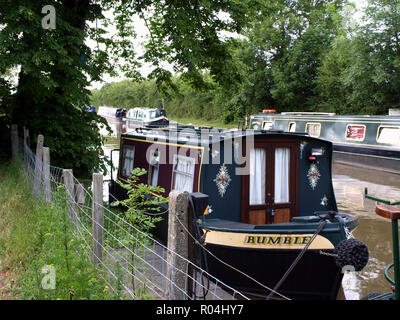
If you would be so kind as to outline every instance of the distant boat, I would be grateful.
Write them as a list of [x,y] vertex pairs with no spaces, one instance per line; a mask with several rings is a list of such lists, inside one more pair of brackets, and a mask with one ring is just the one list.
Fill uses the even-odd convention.
[[127,128],[134,129],[132,128],[147,127],[163,127],[169,125],[169,121],[167,117],[166,110],[157,108],[132,108],[127,111],[126,118],[126,122]]
[[96,113],[96,110],[93,105],[89,106],[88,105],[88,110],[87,111],[92,113]]
[[123,120],[126,114],[126,109],[122,108],[117,108],[110,106],[100,106],[98,110],[98,115],[105,117],[108,121],[109,119],[116,120]]
[[367,115],[337,115],[333,113],[309,112],[288,112],[276,113],[275,110],[265,110],[261,113],[255,114],[250,117],[249,129],[272,130],[281,130],[285,131],[307,133],[311,136],[328,140],[333,143],[333,161],[349,164],[368,167],[400,174],[400,115],[377,116]]

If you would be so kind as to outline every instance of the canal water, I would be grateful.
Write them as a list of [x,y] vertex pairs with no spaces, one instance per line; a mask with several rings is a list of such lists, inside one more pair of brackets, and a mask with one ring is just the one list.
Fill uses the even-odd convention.
[[[378,171],[339,164],[333,164],[333,183],[339,210],[356,215],[359,219],[359,226],[353,231],[353,235],[359,240],[366,244],[369,250],[369,261],[366,267],[362,271],[346,275],[342,283],[347,300],[359,300],[368,293],[375,292],[385,293],[391,291],[391,286],[387,281],[384,275],[384,270],[387,265],[393,261],[392,250],[392,236],[391,221],[381,217],[375,213],[375,208],[376,202],[365,198],[364,195],[364,188],[368,188],[368,194],[384,199],[393,201],[400,200],[400,175],[386,173]],[[393,279],[393,272],[391,276]]]
[[[387,265],[393,261],[392,250],[392,244],[391,221],[378,216],[375,212],[375,202],[364,197],[364,189],[368,187],[368,193],[377,197],[394,201],[400,199],[400,175],[392,174],[340,164],[334,163],[333,168],[333,183],[339,211],[350,213],[359,217],[359,225],[353,232],[354,237],[366,244],[369,250],[369,261],[366,267],[360,272],[346,273],[342,283],[346,300],[358,300],[367,294],[373,292],[377,292],[384,293],[390,291],[391,286],[386,280],[384,274],[384,270]],[[107,137],[104,149],[106,155],[110,156],[110,150],[119,148],[119,138],[115,135],[112,137]],[[119,160],[119,152],[113,152],[113,162],[116,169],[112,172],[115,179]],[[108,202],[108,184],[105,182],[105,195],[104,199]],[[107,180],[112,176],[108,173],[104,179]]]

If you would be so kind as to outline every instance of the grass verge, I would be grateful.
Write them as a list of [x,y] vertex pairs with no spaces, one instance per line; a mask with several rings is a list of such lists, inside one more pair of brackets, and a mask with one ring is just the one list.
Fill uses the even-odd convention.
[[15,162],[0,164],[0,299],[69,299],[86,299],[97,300],[114,298],[101,278],[100,272],[90,261],[84,251],[83,244],[73,236],[71,222],[68,218],[62,191],[58,194],[59,198],[54,205],[45,204],[32,197],[31,188],[27,183],[23,172],[19,164]]

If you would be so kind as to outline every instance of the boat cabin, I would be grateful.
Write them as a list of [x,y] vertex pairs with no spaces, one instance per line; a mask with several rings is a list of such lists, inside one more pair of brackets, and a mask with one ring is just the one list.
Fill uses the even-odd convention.
[[291,132],[306,133],[311,136],[328,140],[333,143],[334,157],[334,161],[355,165],[378,169],[394,173],[400,173],[400,116],[338,115],[333,113],[303,112],[288,112],[276,113],[269,110],[264,110],[264,112],[251,116],[249,128],[257,130],[259,129],[266,130],[282,130]]
[[151,108],[133,108],[129,109],[126,115],[126,119],[128,128],[148,127],[152,127],[167,126],[169,123],[165,109]]
[[126,110],[122,108],[117,108],[109,106],[100,106],[98,110],[98,115],[108,118],[114,119],[116,118],[120,119],[124,117],[125,115]]
[[[207,218],[216,218],[254,225],[286,223],[298,216],[310,216],[316,211],[337,210],[331,177],[332,143],[301,134],[273,131],[255,131],[251,130],[239,131],[180,129],[165,128],[156,130],[152,129],[139,129],[121,135],[120,161],[118,175],[120,181],[127,182],[134,167],[147,169],[147,175],[141,177],[141,182],[164,187],[166,197],[172,189],[190,192],[201,192],[209,196],[209,208]],[[115,183],[114,192],[119,198],[123,197],[124,190]]]

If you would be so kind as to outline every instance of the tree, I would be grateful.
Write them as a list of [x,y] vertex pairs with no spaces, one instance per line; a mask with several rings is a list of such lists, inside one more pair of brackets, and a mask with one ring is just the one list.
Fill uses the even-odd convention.
[[285,8],[281,9],[281,18],[274,23],[278,24],[277,32],[285,34],[282,41],[274,38],[276,42],[271,59],[271,67],[273,82],[271,89],[271,93],[276,102],[277,109],[284,111],[305,111],[313,108],[316,102],[315,82],[317,75],[317,70],[321,63],[321,57],[326,49],[331,43],[336,36],[338,27],[338,11],[342,5],[342,1],[309,1],[287,1]]
[[341,35],[333,42],[331,47],[325,53],[322,59],[322,63],[318,71],[317,88],[320,94],[319,107],[331,111],[344,114],[387,114],[389,108],[400,108],[400,78],[398,74],[400,63],[399,37],[400,27],[400,3],[395,0],[369,0],[362,23],[343,29]]
[[341,18],[339,13],[344,1],[340,0],[321,0],[317,1],[305,0],[264,0],[257,3],[257,9],[251,17],[251,25],[244,31],[245,38],[241,41],[240,45],[232,46],[232,54],[239,62],[240,70],[243,75],[241,81],[221,90],[219,100],[225,107],[225,118],[230,121],[234,118],[239,118],[263,109],[276,109],[280,111],[301,111],[314,110],[317,106],[319,94],[316,81],[319,67],[321,66],[321,59],[336,37],[340,29]]
[[354,46],[358,55],[353,56],[352,64],[347,71],[345,75],[347,82],[352,84],[354,89],[350,98],[350,103],[360,106],[358,108],[366,113],[386,114],[389,108],[400,108],[400,77],[398,73],[400,65],[400,3],[396,0],[369,0],[364,19],[365,24],[360,29],[354,40]]
[[[193,1],[158,1],[144,0],[140,1],[72,0],[55,1],[3,0],[0,9],[0,71],[18,67],[19,71],[17,85],[8,84],[13,101],[3,106],[11,121],[30,128],[32,135],[40,133],[44,135],[48,146],[53,147],[52,159],[56,165],[72,167],[81,172],[100,167],[103,158],[101,146],[102,141],[97,129],[89,124],[94,120],[105,126],[104,119],[86,114],[85,107],[89,102],[89,92],[86,88],[91,82],[99,80],[106,72],[115,76],[118,70],[135,79],[142,79],[137,70],[142,62],[150,62],[155,66],[149,77],[156,80],[159,87],[163,83],[172,83],[170,72],[162,68],[162,61],[173,63],[176,72],[181,72],[182,76],[198,86],[205,84],[201,76],[203,70],[207,69],[212,77],[221,82],[229,81],[235,74],[235,66],[230,62],[229,41],[221,38],[222,31],[238,32],[247,23],[248,1],[201,0]],[[140,56],[131,39],[135,37],[135,16],[145,19],[151,37],[145,44],[145,52]],[[44,17],[40,10],[46,5],[54,6],[56,14],[56,29],[44,29],[41,22]],[[104,28],[112,24],[116,29],[115,35],[108,36]],[[90,39],[97,45],[91,49],[87,44]],[[106,18],[104,12],[113,12],[113,18]],[[221,18],[222,13],[228,14],[228,19]],[[99,153],[100,158],[92,156]]]

